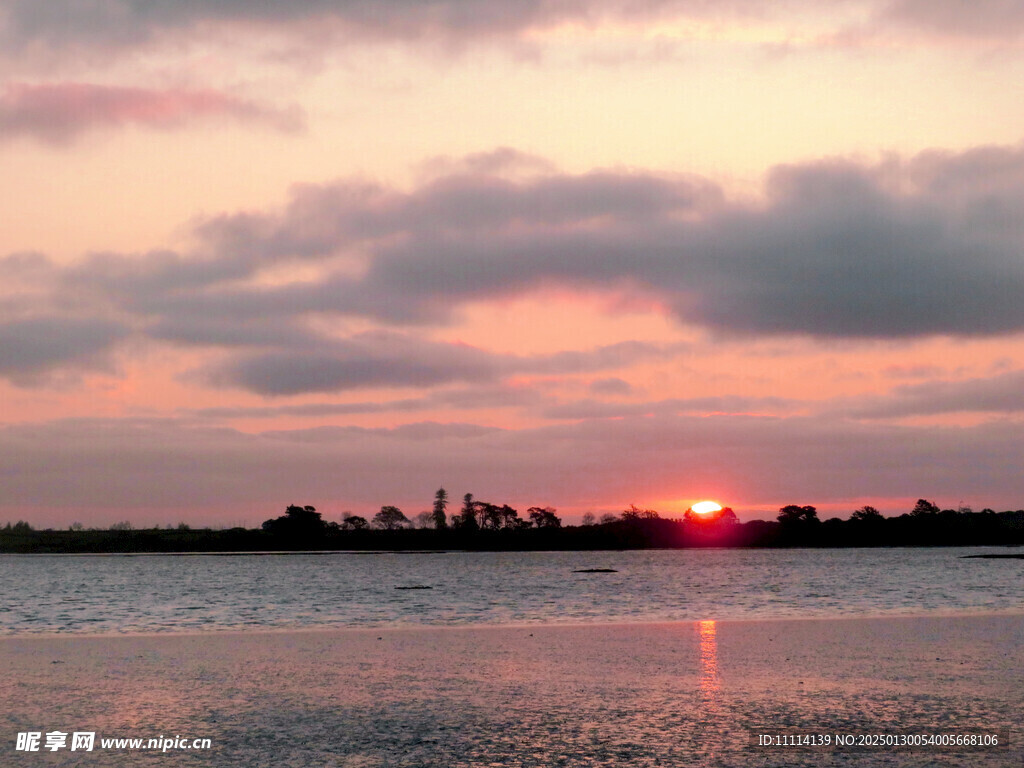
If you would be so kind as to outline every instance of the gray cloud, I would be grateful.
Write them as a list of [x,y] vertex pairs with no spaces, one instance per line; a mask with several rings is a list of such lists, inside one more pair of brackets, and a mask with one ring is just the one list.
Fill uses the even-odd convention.
[[328,445],[346,441],[354,437],[370,436],[393,442],[408,441],[429,441],[451,439],[459,440],[496,434],[502,432],[500,428],[467,423],[442,423],[430,421],[403,424],[391,428],[339,427],[329,426],[298,430],[287,430],[263,433],[266,437],[287,442],[309,442]]
[[497,384],[465,388],[434,391],[425,398],[432,407],[445,407],[465,410],[536,406],[546,401],[545,396],[532,387],[506,384]]
[[[655,174],[597,171],[575,176],[564,174],[535,175],[522,182],[503,177],[500,164],[496,172],[458,172],[431,180],[409,193],[365,183],[340,182],[326,185],[296,185],[291,202],[282,215],[241,214],[213,218],[200,225],[197,233],[214,252],[243,251],[254,261],[285,256],[321,259],[352,248],[397,239],[402,242],[425,238],[488,236],[494,232],[522,227],[554,229],[625,221],[641,224],[696,211],[721,201],[721,191],[712,182],[696,177],[663,177]],[[479,154],[469,167],[489,167]],[[498,150],[492,155],[504,155],[508,150]]]
[[295,323],[281,322],[275,318],[264,320],[257,317],[240,320],[228,317],[211,322],[209,317],[170,315],[158,319],[146,327],[146,333],[153,339],[191,346],[207,346],[227,348],[260,347],[278,347],[292,350],[313,349],[321,342],[321,337]]
[[235,254],[253,243],[253,265],[278,255],[325,259],[356,245],[370,252],[365,273],[359,279],[340,272],[319,282],[255,291],[239,287],[188,298],[193,312],[207,305],[252,312],[288,314],[305,310],[368,316],[391,323],[438,323],[462,302],[519,294],[550,284],[579,290],[640,291],[663,300],[682,320],[733,333],[875,338],[1006,333],[1024,329],[1024,306],[1016,299],[1024,285],[1024,268],[1017,257],[1024,238],[1019,222],[1024,211],[1024,154],[1020,149],[986,148],[956,155],[928,153],[902,163],[866,166],[840,161],[777,167],[770,173],[762,205],[728,201],[715,186],[703,180],[613,173],[549,177],[520,182],[473,176],[444,179],[404,194],[380,189],[357,194],[346,185],[303,188],[283,216],[214,220],[205,231],[221,250]]
[[1017,370],[986,378],[975,378],[957,381],[933,381],[897,387],[887,396],[870,398],[843,405],[841,409],[858,418],[894,418],[952,413],[1012,413],[1024,411],[1024,371]]
[[930,379],[940,377],[948,372],[946,369],[937,365],[896,365],[888,366],[881,371],[885,377],[893,379]]
[[108,356],[114,345],[128,334],[128,328],[116,322],[96,319],[83,319],[64,317],[46,316],[17,319],[0,323],[0,376],[5,376],[16,384],[31,385],[38,383],[42,377],[56,370],[69,368],[84,369],[102,367],[109,363]]
[[[321,417],[358,414],[411,412],[442,409],[462,410],[530,407],[543,418],[555,420],[581,420],[655,416],[675,416],[683,414],[728,414],[785,413],[800,410],[804,404],[790,399],[774,397],[717,396],[688,398],[674,398],[650,402],[610,402],[588,399],[560,403],[531,387],[487,384],[451,389],[438,389],[420,397],[383,401],[378,400],[342,403],[310,403],[295,405],[244,407],[220,407],[180,410],[182,417],[192,416],[207,419],[226,419],[297,417]],[[598,387],[603,394],[628,395],[633,389],[616,384],[608,388]],[[615,378],[597,380],[603,383],[627,382]]]
[[538,405],[546,401],[544,397],[532,388],[499,384],[447,389],[436,389],[424,396],[385,401],[379,400],[342,403],[310,403],[295,405],[243,407],[216,407],[197,409],[181,409],[182,417],[192,416],[207,419],[221,419],[270,418],[289,417],[312,418],[358,414],[408,412],[441,409],[471,410],[476,409],[513,408]]
[[714,396],[689,398],[674,398],[650,402],[628,403],[598,401],[589,399],[553,405],[542,410],[545,418],[580,420],[653,416],[668,416],[698,413],[738,414],[767,413],[777,414],[798,409],[801,404],[793,400],[775,397]]
[[[621,0],[564,0],[558,3],[541,0],[385,0],[376,3],[362,0],[104,0],[84,3],[80,0],[6,0],[0,20],[0,40],[14,50],[32,45],[50,48],[91,46],[108,48],[137,46],[169,36],[219,25],[300,25],[308,40],[338,39],[326,34],[332,30],[362,39],[441,40],[456,41],[482,37],[513,36],[531,29],[546,28],[566,22],[593,24],[605,19],[639,21],[657,17],[718,18],[767,14],[764,5],[753,0],[656,0],[639,5]],[[773,4],[772,17],[806,7],[809,0],[793,0]]]
[[411,398],[401,400],[381,402],[375,401],[367,401],[348,403],[316,403],[286,406],[231,406],[184,410],[182,412],[184,417],[190,416],[216,420],[277,418],[284,417],[317,418],[344,415],[420,410],[424,408],[424,398]]
[[[274,396],[336,391],[373,387],[430,387],[455,383],[496,383],[506,376],[519,373],[562,375],[619,367],[645,359],[672,357],[679,347],[628,342],[582,351],[561,352],[550,355],[528,356],[497,354],[463,344],[432,342],[413,336],[375,330],[344,339],[322,340],[314,349],[249,353],[234,357],[207,370],[206,375],[215,385],[240,387],[262,395]],[[463,407],[474,395],[454,395],[451,402]],[[481,407],[494,403],[490,396],[475,396]]]
[[0,257],[0,275],[5,281],[14,280],[38,279],[44,276],[52,276],[53,264],[45,255],[37,252],[19,252]]
[[218,91],[178,89],[154,90],[69,82],[35,84],[9,84],[0,97],[0,139],[27,136],[52,144],[64,144],[90,130],[135,125],[164,129],[176,128],[198,119],[221,118],[260,123],[281,131],[297,131],[303,126],[303,117],[299,109],[280,110],[271,108]]
[[[385,0],[376,3],[359,0],[99,0],[90,3],[79,0],[5,0],[0,7],[0,42],[7,51],[42,49],[54,53],[84,49],[108,50],[130,48],[219,28],[263,26],[277,30],[291,26],[308,44],[325,46],[351,40],[434,40],[456,43],[479,38],[516,37],[525,32],[569,22],[592,26],[604,20],[638,22],[659,18],[733,20],[737,18],[768,19],[776,23],[800,20],[812,8],[819,16],[824,0],[781,0],[768,6],[755,0],[655,0],[638,5],[620,0],[500,0]],[[1024,12],[1011,0],[969,5],[957,0],[831,0],[838,10],[857,9],[869,22],[870,31],[891,31],[894,27],[959,36],[1002,38],[1018,36],[1024,24]],[[848,29],[836,28],[835,36],[849,35]]]
[[992,38],[1017,37],[1024,29],[1024,7],[1014,0],[997,0],[977,4],[967,3],[962,0],[894,0],[880,14],[881,21],[892,21],[953,36],[974,36]]
[[[276,24],[314,20],[338,22],[371,33],[402,37],[415,37],[441,30],[464,31],[468,33],[522,28],[542,16],[545,4],[536,0],[495,3],[488,0],[429,0],[406,2],[367,3],[360,0],[262,0],[255,2],[231,0],[108,0],[98,3],[85,3],[63,0],[40,4],[25,0],[9,0],[6,16],[6,33],[11,39],[62,43],[86,41],[104,44],[126,45],[170,31],[187,29],[203,23],[248,22]],[[546,14],[557,17],[559,12],[551,10]]]
[[521,357],[509,360],[507,364],[514,372],[545,373],[561,375],[624,367],[645,360],[671,359],[689,350],[691,346],[685,343],[663,345],[634,341],[626,341],[582,351],[565,351],[543,356]]
[[606,378],[598,379],[590,383],[589,388],[594,394],[603,395],[621,396],[631,394],[633,390],[632,386],[626,381],[617,377],[610,377]]
[[[658,301],[680,320],[721,334],[855,339],[996,335],[1024,331],[1024,261],[1024,149],[985,146],[960,153],[932,152],[873,165],[834,161],[775,167],[760,202],[729,200],[714,183],[694,177],[605,171],[576,175],[549,172],[518,179],[461,170],[406,191],[375,185],[343,183],[300,186],[284,211],[211,218],[198,226],[192,253],[96,254],[64,269],[29,255],[8,259],[3,266],[45,306],[74,306],[84,317],[126,317],[153,340],[247,351],[222,363],[218,381],[271,395],[383,385],[429,386],[458,382],[493,382],[515,372],[560,374],[614,368],[642,358],[686,351],[633,343],[523,360],[417,341],[414,327],[451,322],[466,303],[519,296],[544,288]],[[407,328],[405,333],[343,340],[326,337],[310,320],[331,320],[343,335],[345,318]],[[318,275],[284,285],[261,280],[266,270],[299,263],[316,266]],[[9,291],[7,311],[25,311],[24,299]]]
[[304,352],[274,351],[243,356],[216,367],[209,373],[214,383],[236,386],[264,395],[288,395],[381,386],[392,387],[396,386],[427,387],[461,381],[482,381],[496,378],[498,370],[494,356],[478,349],[464,346],[426,342],[391,333],[371,332],[350,339],[324,343],[320,351]]

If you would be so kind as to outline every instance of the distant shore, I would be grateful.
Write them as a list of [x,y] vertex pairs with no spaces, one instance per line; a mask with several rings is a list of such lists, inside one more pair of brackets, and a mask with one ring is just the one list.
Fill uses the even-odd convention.
[[32,530],[26,526],[0,529],[0,553],[215,553],[306,551],[576,551],[663,548],[736,547],[1015,546],[1024,546],[1024,510],[1003,512],[958,513],[951,510],[936,514],[858,520],[793,521],[707,522],[659,518],[623,520],[596,525],[471,531],[452,529],[343,530],[329,524],[279,529],[223,529],[159,528],[103,530]]
[[[12,671],[0,685],[5,738],[12,745],[17,731],[84,730],[115,736],[179,735],[212,739],[210,759],[186,753],[161,755],[161,765],[344,765],[348,766],[593,765],[822,765],[832,751],[759,751],[749,745],[751,732],[888,733],[989,733],[1018,727],[1024,696],[1016,675],[1024,663],[1024,615],[967,616],[825,620],[713,621],[653,624],[328,630],[145,636],[0,638],[0,648]],[[936,762],[969,766],[1021,764],[1024,746],[1017,733],[1001,751],[947,751],[932,755]],[[858,757],[858,765],[924,765],[929,753],[880,750]],[[125,752],[94,751],[89,766],[124,766]]]

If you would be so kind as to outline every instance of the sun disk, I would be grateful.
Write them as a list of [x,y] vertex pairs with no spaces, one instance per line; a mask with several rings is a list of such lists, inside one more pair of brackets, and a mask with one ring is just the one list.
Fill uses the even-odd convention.
[[722,510],[722,506],[715,502],[709,500],[707,501],[702,501],[695,504],[691,507],[692,511],[699,514],[708,514]]

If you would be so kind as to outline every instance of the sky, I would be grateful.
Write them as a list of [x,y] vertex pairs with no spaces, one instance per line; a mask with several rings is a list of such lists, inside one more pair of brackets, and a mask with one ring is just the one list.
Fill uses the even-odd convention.
[[673,517],[701,498],[732,506],[742,519],[771,518],[785,503],[814,504],[822,517],[845,517],[865,503],[896,516],[924,497],[946,507],[1018,509],[1024,499],[1024,5],[1004,0],[971,5],[957,0],[587,0],[46,0],[0,0],[0,521],[25,519],[37,527],[113,524],[257,525],[292,504],[314,504],[328,521],[394,504],[411,516],[430,507],[435,489],[519,507],[554,506],[567,522],[637,504]]

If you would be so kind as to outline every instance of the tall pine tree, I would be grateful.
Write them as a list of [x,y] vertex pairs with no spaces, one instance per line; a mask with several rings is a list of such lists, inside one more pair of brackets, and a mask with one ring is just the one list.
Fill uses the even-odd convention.
[[448,527],[446,511],[448,500],[447,491],[442,487],[436,491],[432,514],[434,526],[434,528],[438,530],[446,529]]

